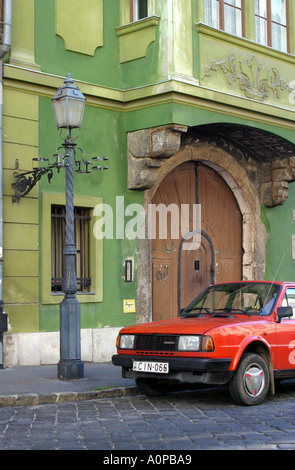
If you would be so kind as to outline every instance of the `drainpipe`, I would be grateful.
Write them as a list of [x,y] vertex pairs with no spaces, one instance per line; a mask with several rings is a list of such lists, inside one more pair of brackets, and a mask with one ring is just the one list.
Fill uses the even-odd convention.
[[2,149],[3,143],[3,128],[2,124],[3,104],[3,58],[9,53],[11,48],[12,26],[12,0],[3,0],[3,37],[2,44],[0,47],[0,117],[0,368],[3,369],[3,332],[7,330],[7,316],[4,312],[3,305],[3,153]]

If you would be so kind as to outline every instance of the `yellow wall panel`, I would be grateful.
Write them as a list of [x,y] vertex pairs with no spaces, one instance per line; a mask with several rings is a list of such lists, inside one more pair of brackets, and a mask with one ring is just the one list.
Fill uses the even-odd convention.
[[[20,199],[18,203],[12,203],[14,174],[32,170],[37,164],[31,160],[38,157],[39,133],[39,98],[38,94],[28,92],[26,89],[14,88],[14,82],[4,86],[3,111],[3,216],[4,223],[3,232],[4,245],[3,262],[3,300],[11,328],[8,333],[30,332],[39,331],[39,243],[38,232],[39,228],[38,199],[38,185],[34,187],[28,196]],[[34,49],[32,40],[35,32],[25,34],[25,40],[21,44],[20,39],[24,32],[23,28],[21,34],[16,33],[17,26],[14,30],[11,59],[11,63],[19,64],[27,62],[33,64],[34,58],[33,53]],[[16,0],[14,7],[14,13],[15,25],[24,21],[18,13],[23,7],[24,17],[33,11],[34,5],[34,0]]]
[[12,31],[12,39],[10,63],[15,65],[33,68],[38,70],[40,68],[35,62],[35,4],[34,0],[13,0],[13,9],[12,22],[13,26]]
[[4,249],[34,250],[38,250],[39,246],[38,241],[38,225],[21,224],[8,223],[4,223],[4,227],[3,231],[4,237]]
[[19,333],[38,332],[39,330],[39,304],[24,304],[22,305],[5,305],[5,313],[7,313],[9,321],[10,329],[7,334]]
[[4,87],[3,102],[3,116],[9,116],[18,117],[33,120],[38,120],[39,108],[39,96],[35,95]]
[[[3,168],[9,169],[16,170],[20,172],[24,171],[28,171],[32,170],[33,166],[32,158],[38,158],[38,147],[26,146],[16,143],[4,142],[3,147]],[[18,165],[18,170],[17,170],[16,166]]]
[[[38,259],[39,255],[37,251],[20,251],[14,250],[10,251],[4,250],[3,274],[8,277],[19,276],[25,277],[29,275],[30,276],[38,276]],[[6,280],[9,282],[9,279]]]
[[38,122],[12,117],[6,116],[3,121],[3,140],[6,142],[20,143],[26,145],[34,146],[38,146]]
[[64,40],[66,49],[84,54],[93,56],[95,52],[96,48],[103,45],[103,0],[83,0],[83,8],[81,8],[81,0],[55,0],[56,22],[56,33]]
[[9,198],[9,202],[11,205],[12,198],[13,193],[14,195],[14,190],[12,189],[12,185],[14,181],[14,171],[12,170],[6,170],[4,169],[2,173],[3,177],[3,195],[7,196],[11,196]]
[[30,197],[26,197],[25,199],[20,199],[19,204],[12,204],[11,202],[12,198],[10,196],[6,196],[3,198],[4,204],[3,213],[5,222],[8,223],[34,224],[38,224],[38,199],[34,199]]
[[38,277],[4,277],[3,284],[3,297],[4,305],[9,304],[31,303],[38,302]]

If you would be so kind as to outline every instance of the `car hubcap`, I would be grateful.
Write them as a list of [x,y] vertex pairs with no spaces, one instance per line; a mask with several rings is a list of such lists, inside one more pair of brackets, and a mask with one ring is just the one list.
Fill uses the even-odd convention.
[[261,393],[262,392],[264,387],[265,379],[264,373],[261,367],[257,364],[252,364],[245,370],[244,381],[245,389],[248,395],[252,397],[258,397]]

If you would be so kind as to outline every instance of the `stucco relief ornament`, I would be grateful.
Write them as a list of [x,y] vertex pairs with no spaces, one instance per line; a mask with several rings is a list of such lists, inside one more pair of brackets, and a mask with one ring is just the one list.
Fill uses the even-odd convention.
[[249,60],[238,60],[234,54],[230,54],[228,58],[220,61],[213,59],[209,65],[205,66],[202,78],[211,77],[214,72],[219,72],[219,70],[228,75],[228,82],[231,86],[238,81],[241,90],[247,98],[253,99],[262,102],[272,94],[279,98],[281,92],[287,90],[290,94],[290,88],[288,82],[282,77],[277,69],[273,67],[269,70],[262,67],[254,56]]

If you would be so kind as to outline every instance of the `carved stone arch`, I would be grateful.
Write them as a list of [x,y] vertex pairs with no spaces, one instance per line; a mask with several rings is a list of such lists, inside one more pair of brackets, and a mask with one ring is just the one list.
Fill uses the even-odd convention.
[[[211,167],[223,178],[234,194],[241,212],[243,221],[242,233],[243,253],[243,258],[242,262],[244,279],[256,279],[264,277],[265,261],[265,250],[266,232],[265,227],[260,218],[260,202],[258,193],[242,165],[231,155],[223,149],[207,143],[194,143],[183,148],[174,155],[162,160],[158,168],[152,167],[154,181],[145,192],[144,204],[146,212],[159,185],[170,172],[183,163],[190,161],[198,161]],[[137,322],[152,321],[152,287],[151,264],[151,244],[148,238],[146,226],[146,238],[139,241],[139,259],[137,276],[138,280],[137,309]]]

